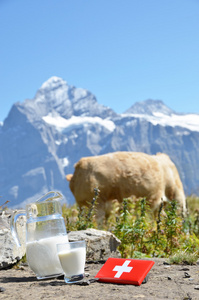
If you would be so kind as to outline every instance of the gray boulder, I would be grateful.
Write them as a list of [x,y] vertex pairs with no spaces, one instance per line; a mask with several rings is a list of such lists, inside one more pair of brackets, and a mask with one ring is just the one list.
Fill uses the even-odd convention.
[[17,247],[17,246],[12,236],[10,228],[10,223],[11,211],[1,211],[0,214],[0,269],[4,269],[10,267],[16,263],[25,255],[26,249],[25,241],[26,229],[26,225],[25,218],[21,216],[19,222],[17,222],[17,230],[21,243],[21,247]]
[[76,231],[72,231],[68,233],[68,235],[69,241],[86,240],[87,250],[86,258],[87,262],[92,261],[100,261],[108,259],[110,257],[120,257],[120,253],[117,249],[121,242],[120,241],[116,236],[109,232],[100,230],[92,229],[88,229],[86,230]]

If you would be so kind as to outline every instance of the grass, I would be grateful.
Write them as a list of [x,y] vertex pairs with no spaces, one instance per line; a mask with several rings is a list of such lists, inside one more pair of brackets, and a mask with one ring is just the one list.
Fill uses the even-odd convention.
[[[5,207],[6,209],[6,204],[10,202],[11,201],[6,200],[8,201],[4,202],[1,206],[0,204],[0,211],[4,209]],[[1,199],[1,195],[0,197]]]
[[198,259],[198,253],[196,252],[192,253],[184,251],[179,251],[173,255],[169,257],[169,260],[168,260],[170,264],[181,264],[192,265],[196,264],[196,263]]
[[96,193],[91,206],[80,211],[76,205],[69,208],[63,205],[63,215],[65,219],[67,230],[77,230],[89,228],[95,228],[109,231],[116,235],[121,241],[119,248],[122,257],[127,258],[160,257],[169,258],[172,263],[182,263],[193,264],[199,259],[199,212],[197,208],[199,203],[199,198],[195,197],[191,197],[187,199],[188,205],[188,215],[184,219],[179,212],[177,204],[175,200],[169,202],[164,213],[161,206],[157,218],[153,218],[144,198],[140,199],[136,202],[132,203],[129,199],[123,199],[122,208],[116,201],[113,205],[112,213],[107,222],[101,222],[99,227],[95,217],[95,204],[98,197],[98,193]]

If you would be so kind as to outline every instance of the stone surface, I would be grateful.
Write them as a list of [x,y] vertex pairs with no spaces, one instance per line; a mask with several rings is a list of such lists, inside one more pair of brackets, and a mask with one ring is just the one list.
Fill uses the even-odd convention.
[[8,268],[19,261],[25,254],[25,232],[26,228],[25,224],[25,219],[24,217],[20,217],[19,222],[17,222],[17,229],[21,243],[21,247],[17,247],[17,246],[12,236],[10,228],[10,222],[12,211],[1,211],[0,214],[0,269],[3,269]]
[[72,231],[68,233],[68,235],[69,241],[84,240],[86,240],[87,248],[87,254],[86,256],[87,262],[92,261],[100,261],[108,259],[110,257],[120,257],[119,249],[118,251],[117,248],[120,244],[120,240],[110,232],[93,229],[88,229],[86,230],[76,231]]

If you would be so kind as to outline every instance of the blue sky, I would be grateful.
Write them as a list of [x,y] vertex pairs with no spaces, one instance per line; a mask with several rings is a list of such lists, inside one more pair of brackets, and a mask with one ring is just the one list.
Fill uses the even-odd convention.
[[0,0],[0,35],[1,39],[0,56],[0,122],[5,119],[13,103],[22,102],[28,98],[33,98],[38,88],[51,76],[59,76],[72,85],[90,90],[96,97],[99,103],[110,107],[120,114],[137,102],[148,99],[158,99],[177,112],[190,113],[199,113],[199,0],[193,0],[36,0]]

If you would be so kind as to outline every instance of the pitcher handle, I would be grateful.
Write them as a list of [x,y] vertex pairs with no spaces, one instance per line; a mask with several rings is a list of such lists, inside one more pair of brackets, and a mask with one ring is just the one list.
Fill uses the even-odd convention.
[[22,246],[21,245],[18,235],[17,231],[16,224],[18,217],[22,216],[26,216],[26,211],[24,210],[18,210],[14,212],[11,217],[10,227],[12,235],[14,239],[14,240],[18,247]]

